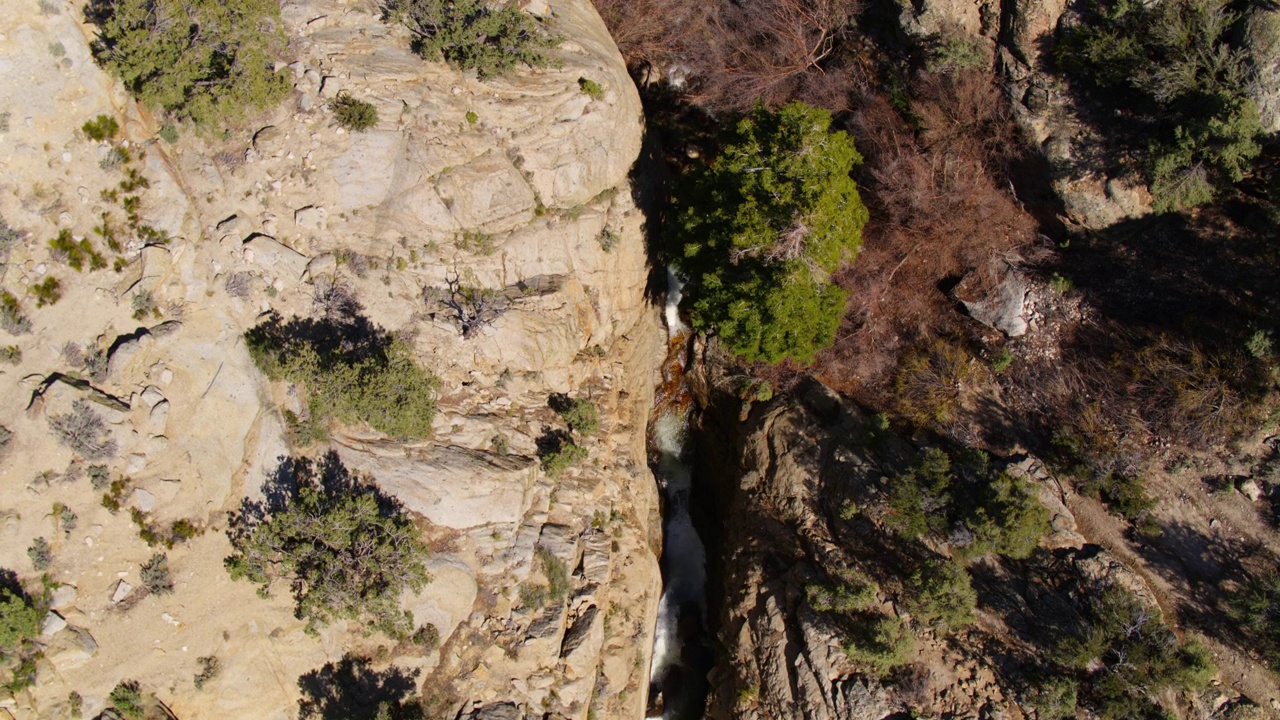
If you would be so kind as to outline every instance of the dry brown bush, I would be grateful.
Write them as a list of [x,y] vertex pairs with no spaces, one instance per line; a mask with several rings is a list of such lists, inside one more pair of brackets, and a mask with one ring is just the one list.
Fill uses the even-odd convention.
[[687,0],[594,0],[595,5],[632,72],[646,74],[651,68],[665,73],[669,66],[704,42],[708,32],[708,13],[711,6],[704,2],[691,2]]
[[835,110],[845,109],[856,74],[853,66],[840,51],[842,43],[848,42],[852,19],[858,8],[858,0],[747,0],[743,2],[718,2],[710,17],[709,30],[705,51],[694,56],[693,66],[699,82],[693,94],[697,101],[714,109],[745,110],[760,101],[772,107],[796,99]]
[[643,75],[656,68],[662,76],[678,68],[689,73],[688,98],[711,111],[746,111],[759,102],[774,107],[796,99],[833,110],[847,109],[850,91],[862,75],[847,47],[851,39],[852,20],[859,7],[859,0],[686,0],[595,0],[596,6],[633,72]]
[[998,88],[982,72],[958,72],[942,76],[921,74],[911,108],[914,126],[882,96],[866,96],[854,118],[854,133],[866,161],[862,189],[872,213],[859,259],[839,273],[836,280],[850,293],[849,314],[832,350],[819,359],[823,377],[843,389],[858,392],[865,400],[883,400],[900,355],[919,341],[961,329],[965,321],[939,286],[974,271],[989,268],[991,259],[1014,253],[1035,238],[1035,222],[1016,200],[1001,175],[1020,144]]

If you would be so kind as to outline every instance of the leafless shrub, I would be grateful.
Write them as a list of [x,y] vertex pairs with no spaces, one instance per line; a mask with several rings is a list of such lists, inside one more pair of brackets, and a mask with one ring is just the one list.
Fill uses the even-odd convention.
[[452,311],[452,319],[458,327],[464,338],[470,337],[474,332],[492,323],[510,308],[511,300],[503,291],[484,288],[474,285],[462,285],[458,275],[453,273],[452,277],[446,274],[446,288],[424,288],[424,299],[429,303],[434,303]]
[[708,30],[708,15],[713,5],[709,3],[684,0],[595,0],[596,7],[628,64],[634,70],[658,69],[663,71],[677,61],[691,49],[700,45]]
[[242,166],[245,160],[244,153],[238,153],[227,150],[222,150],[213,155],[213,159],[215,163],[228,170],[234,170]]
[[109,458],[116,454],[117,444],[111,437],[101,416],[91,408],[88,402],[82,399],[74,402],[70,413],[51,415],[48,420],[50,428],[61,443],[83,457],[92,460]]
[[63,346],[61,355],[64,363],[73,368],[79,369],[85,367],[85,356],[84,351],[79,344],[69,341]]
[[918,126],[912,127],[884,97],[866,96],[854,119],[854,132],[866,162],[861,190],[872,212],[858,260],[837,274],[836,281],[850,293],[849,313],[832,349],[819,358],[824,378],[846,391],[861,391],[865,400],[889,402],[892,394],[888,384],[903,354],[920,341],[961,330],[962,319],[938,285],[990,266],[991,259],[1022,249],[1035,238],[1035,223],[998,179],[1020,144],[999,92],[981,73],[956,72],[941,76],[923,76],[915,88],[918,96],[912,107]]
[[695,99],[715,109],[746,110],[759,100],[771,106],[797,99],[836,110],[847,107],[847,95],[858,75],[838,52],[841,43],[847,39],[851,21],[858,8],[857,0],[748,0],[744,2],[721,2],[716,4],[709,23],[710,32],[704,50],[690,55],[699,82],[694,92]]
[[320,277],[315,281],[313,293],[313,302],[326,318],[333,319],[348,317],[358,314],[359,306],[350,288],[334,279],[326,277]]
[[233,273],[227,277],[225,284],[226,292],[231,296],[240,299],[248,299],[252,289],[252,284],[253,274],[247,271],[241,271]]

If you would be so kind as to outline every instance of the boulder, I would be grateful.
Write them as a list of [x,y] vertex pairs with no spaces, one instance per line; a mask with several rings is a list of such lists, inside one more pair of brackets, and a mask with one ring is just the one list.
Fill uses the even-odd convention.
[[368,441],[338,436],[334,441],[339,455],[348,468],[370,475],[381,489],[399,499],[407,509],[425,517],[434,524],[457,529],[462,529],[491,524],[513,524],[518,522],[528,508],[528,491],[537,471],[534,459],[518,456],[504,455],[454,446],[408,447],[392,442]]
[[955,287],[955,294],[972,318],[987,326],[1000,331],[1010,337],[1019,337],[1028,330],[1026,303],[1030,285],[1026,276],[1007,266],[1002,266],[992,273],[970,273]]

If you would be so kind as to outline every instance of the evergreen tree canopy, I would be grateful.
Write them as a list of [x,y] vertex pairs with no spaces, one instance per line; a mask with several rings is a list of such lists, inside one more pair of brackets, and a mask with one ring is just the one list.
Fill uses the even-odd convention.
[[776,363],[788,358],[809,363],[817,350],[830,344],[843,316],[845,293],[829,282],[829,274],[857,253],[868,214],[849,172],[862,160],[846,132],[830,132],[831,116],[827,111],[794,102],[773,113],[760,106],[728,132],[721,155],[713,163],[691,172],[678,199],[678,231],[691,281],[692,317],[696,328],[716,331],[733,353],[744,360]]

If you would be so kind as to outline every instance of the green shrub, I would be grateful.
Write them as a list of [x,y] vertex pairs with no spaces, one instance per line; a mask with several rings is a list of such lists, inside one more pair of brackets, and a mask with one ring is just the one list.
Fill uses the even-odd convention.
[[580,436],[590,436],[599,430],[600,420],[598,410],[592,402],[585,398],[579,398],[569,401],[566,397],[563,403],[555,408],[559,415],[564,419],[570,430]]
[[10,345],[8,346],[0,346],[0,362],[16,365],[21,363],[22,357],[22,351],[17,345]]
[[1256,105],[1245,93],[1250,70],[1246,51],[1233,47],[1230,30],[1238,18],[1224,0],[1184,0],[1147,4],[1125,0],[1091,0],[1083,5],[1082,21],[1063,28],[1053,46],[1055,66],[1072,77],[1073,84],[1094,93],[1115,120],[1110,128],[1138,154],[1159,211],[1178,210],[1210,200],[1216,184],[1239,182],[1261,152],[1258,140],[1262,130]]
[[906,354],[901,359],[894,382],[897,410],[904,418],[921,427],[950,424],[961,407],[961,395],[966,386],[970,386],[982,377],[981,368],[971,353],[959,344],[939,338],[934,338]]
[[570,467],[588,458],[588,450],[570,441],[565,441],[558,449],[547,452],[540,455],[541,467],[548,477],[555,478],[559,476]]
[[340,92],[334,100],[330,102],[329,109],[334,113],[336,122],[343,128],[356,132],[363,132],[375,126],[379,119],[377,108],[371,103],[353,98],[345,92]]
[[37,663],[42,653],[42,645],[37,642],[44,610],[35,600],[23,592],[14,574],[8,570],[0,570],[0,687],[15,695],[36,683]]
[[932,72],[953,72],[959,70],[976,70],[983,69],[989,61],[980,38],[964,34],[946,36],[936,40],[926,64],[928,70]]
[[571,589],[569,573],[564,563],[549,551],[540,547],[535,552],[547,581],[546,591],[548,600],[558,603],[562,602],[568,595]]
[[62,229],[56,238],[48,242],[53,257],[62,261],[78,272],[82,272],[87,261],[91,271],[107,268],[106,258],[96,250],[87,237],[76,242],[69,229]]
[[845,635],[842,649],[849,659],[869,669],[879,676],[887,675],[892,669],[906,663],[914,651],[914,637],[896,616],[880,614],[869,614],[860,619],[853,631]]
[[878,586],[863,574],[849,569],[843,569],[837,572],[832,584],[811,584],[806,587],[807,598],[811,607],[820,612],[849,613],[868,609],[875,603]]
[[468,110],[465,116],[465,118],[468,124],[474,126],[478,122],[479,118],[478,114],[471,110]]
[[829,132],[831,117],[826,111],[795,102],[773,113],[760,106],[725,135],[723,149],[715,163],[700,166],[686,175],[676,211],[677,238],[683,247],[683,268],[690,275],[689,295],[693,322],[698,329],[717,332],[731,352],[743,360],[777,363],[787,358],[809,363],[817,350],[829,346],[844,314],[845,294],[826,277],[856,253],[861,243],[861,231],[868,215],[849,172],[861,159],[845,132]]
[[1014,356],[1009,348],[1002,348],[1001,353],[991,362],[992,370],[997,374],[1002,374],[1008,370],[1014,360]]
[[92,120],[85,122],[82,128],[83,133],[91,140],[99,142],[113,140],[119,131],[119,125],[117,121],[114,117],[100,114]]
[[36,302],[37,308],[47,305],[53,305],[61,299],[62,295],[61,283],[58,279],[51,276],[48,276],[42,281],[31,286],[32,295],[36,298]]
[[332,418],[348,423],[364,422],[374,429],[401,440],[430,436],[438,378],[417,363],[408,344],[369,324],[361,318],[338,320],[296,320],[283,324],[278,316],[272,316],[245,334],[247,344],[256,365],[268,378],[296,383],[305,388],[313,423]]
[[519,63],[532,67],[545,67],[552,63],[546,52],[557,44],[559,40],[543,35],[533,17],[512,5],[492,6],[479,0],[388,0],[384,5],[384,19],[403,23],[414,36],[413,50],[427,60],[441,59],[462,70],[475,70],[482,80],[508,72]]
[[144,702],[139,683],[132,680],[120,681],[109,695],[108,702],[111,708],[126,720],[143,720],[145,716]]
[[1028,557],[1049,527],[1049,514],[1029,482],[1006,472],[996,472],[981,453],[964,453],[956,464],[944,450],[933,448],[924,452],[917,464],[891,480],[888,501],[890,512],[884,523],[909,540],[931,535],[936,541],[952,543],[957,559],[966,561],[993,553],[1018,558]]
[[1250,578],[1228,599],[1232,616],[1240,622],[1245,630],[1245,635],[1275,672],[1280,672],[1280,623],[1276,623],[1280,615],[1280,575],[1273,568],[1260,576]]
[[595,100],[600,100],[604,98],[604,90],[597,82],[581,76],[578,80],[578,84],[581,92],[586,95]]
[[173,592],[173,583],[167,557],[164,553],[155,553],[141,568],[140,574],[143,585],[153,594],[167,594]]
[[30,321],[24,314],[16,297],[8,291],[0,291],[0,327],[12,335],[19,335],[31,332],[32,326]]
[[176,126],[171,123],[166,123],[157,131],[157,136],[169,144],[174,144],[178,142],[179,138],[179,132]]
[[1061,639],[1052,657],[1058,662],[1077,672],[1085,685],[1080,695],[1081,702],[1105,720],[1154,717],[1166,717],[1162,698],[1177,693],[1196,692],[1204,688],[1215,672],[1208,651],[1196,642],[1180,644],[1176,636],[1160,619],[1158,609],[1147,605],[1116,585],[1088,595],[1085,622],[1079,633]]
[[1024,699],[1024,703],[1036,711],[1036,720],[1073,720],[1077,717],[1078,697],[1078,680],[1070,677],[1056,677],[1047,680],[1031,688]]
[[51,563],[53,558],[51,546],[45,538],[41,537],[37,537],[27,551],[33,567],[38,573],[48,569]]
[[143,0],[93,0],[85,14],[100,28],[92,49],[98,64],[121,80],[128,92],[154,111],[166,111],[176,118],[208,127],[236,120],[246,113],[276,105],[292,88],[289,69],[275,70],[276,55],[287,43],[280,21],[278,0],[194,0],[184,3]]
[[153,294],[147,290],[140,290],[133,297],[131,301],[132,316],[134,320],[143,321],[149,317],[160,318],[161,314],[159,309],[155,303]]
[[955,561],[938,556],[930,556],[912,575],[906,584],[904,602],[916,621],[925,624],[940,624],[948,630],[958,629],[973,622],[977,598],[966,569]]
[[339,618],[358,620],[395,637],[406,638],[413,630],[412,616],[399,608],[401,592],[421,589],[430,579],[424,563],[428,552],[417,530],[397,501],[384,495],[364,479],[351,475],[333,452],[318,462],[302,459],[289,460],[281,470],[294,478],[297,488],[277,506],[264,513],[250,506],[234,517],[229,535],[235,552],[224,561],[232,579],[246,579],[261,586],[260,592],[266,594],[274,578],[290,578],[298,617],[306,620],[309,631]]
[[215,656],[203,656],[196,659],[201,668],[200,672],[194,676],[194,685],[197,690],[202,689],[205,684],[218,676],[221,670],[221,666],[219,658]]
[[[25,645],[39,636],[42,614],[31,598],[14,588],[9,587],[7,583],[0,583],[0,660],[19,655]],[[2,572],[7,575],[9,571]]]

